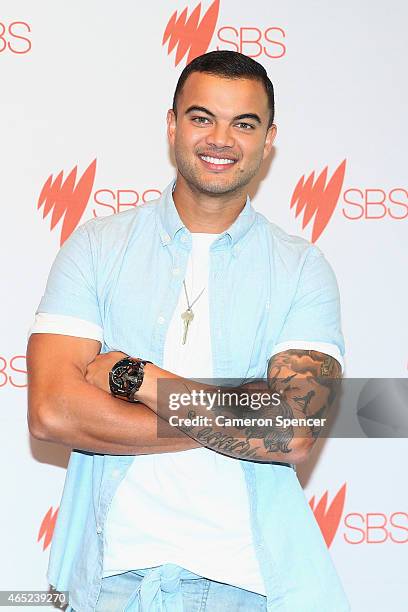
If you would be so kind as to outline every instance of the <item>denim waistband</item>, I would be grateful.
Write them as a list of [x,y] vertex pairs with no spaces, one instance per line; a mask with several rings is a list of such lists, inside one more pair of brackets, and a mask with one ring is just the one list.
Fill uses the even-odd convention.
[[180,581],[184,579],[200,579],[202,577],[187,570],[175,564],[169,563],[157,567],[149,568],[135,571],[136,573],[143,576],[142,581],[131,595],[125,607],[124,612],[183,612],[183,607],[182,595],[180,587]]

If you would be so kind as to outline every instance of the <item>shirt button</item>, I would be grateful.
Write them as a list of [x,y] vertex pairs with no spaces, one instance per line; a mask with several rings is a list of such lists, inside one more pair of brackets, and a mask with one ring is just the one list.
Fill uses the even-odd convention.
[[99,525],[96,530],[97,534],[101,534],[102,533],[102,529]]
[[181,238],[181,242],[186,243],[188,239],[187,236],[183,235]]
[[158,323],[160,324],[164,324],[165,322],[165,318],[163,316],[159,316],[158,319]]
[[180,274],[180,269],[176,267],[177,268],[173,268],[172,272],[174,276],[175,275],[176,276]]

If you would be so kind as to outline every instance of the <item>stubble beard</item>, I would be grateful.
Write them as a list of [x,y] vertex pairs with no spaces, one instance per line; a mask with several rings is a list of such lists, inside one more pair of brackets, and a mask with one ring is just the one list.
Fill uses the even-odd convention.
[[222,177],[218,182],[216,173],[212,179],[204,180],[196,165],[191,161],[190,156],[184,155],[179,151],[174,152],[178,171],[193,190],[206,195],[214,196],[239,193],[252,179],[258,172],[263,159],[256,160],[246,171],[239,171],[227,182]]

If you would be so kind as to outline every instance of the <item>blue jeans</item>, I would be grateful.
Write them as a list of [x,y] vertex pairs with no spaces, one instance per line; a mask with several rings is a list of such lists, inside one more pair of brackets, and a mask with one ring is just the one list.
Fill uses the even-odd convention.
[[[262,595],[222,583],[200,577],[172,564],[167,564],[154,568],[130,571],[102,579],[102,585],[95,612],[175,612],[266,612],[266,597]],[[66,612],[75,612],[69,605]]]

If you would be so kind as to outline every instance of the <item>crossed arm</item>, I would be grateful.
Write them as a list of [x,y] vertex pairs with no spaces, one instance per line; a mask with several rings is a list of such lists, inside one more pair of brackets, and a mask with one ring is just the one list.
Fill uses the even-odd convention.
[[[30,431],[34,437],[97,453],[130,455],[180,451],[203,446],[233,457],[268,462],[300,463],[306,458],[319,432],[314,426],[283,427],[230,426],[227,430],[213,418],[211,424],[180,427],[177,436],[166,438],[157,437],[158,418],[168,422],[170,416],[168,402],[164,396],[157,395],[157,380],[171,380],[172,391],[187,392],[217,389],[175,375],[152,364],[146,366],[143,384],[137,395],[141,403],[131,404],[115,398],[109,393],[108,373],[112,365],[124,355],[116,352],[99,355],[100,345],[98,341],[51,334],[33,334],[30,338],[27,354],[29,382],[29,402],[28,419]],[[326,416],[336,396],[336,382],[340,375],[340,366],[334,358],[316,351],[288,350],[272,357],[268,363],[268,393],[279,393],[281,398],[280,411],[291,418]],[[189,407],[181,405],[176,415],[181,419],[196,416],[237,416],[237,411],[225,406],[215,406],[209,411],[207,406],[195,406],[193,415]],[[267,418],[277,416],[270,407],[256,418]],[[241,408],[243,418],[254,415]],[[254,383],[243,386],[251,389]]]
[[[236,390],[250,397],[253,392],[257,399],[263,391],[278,399],[277,405],[270,403],[254,411],[250,401],[248,407],[232,406],[223,402],[210,406],[195,404],[193,408],[179,404],[177,410],[177,423],[189,418],[188,425],[178,427],[203,446],[233,457],[258,461],[299,463],[304,460],[318,437],[321,427],[318,423],[322,423],[335,399],[337,385],[341,372],[340,364],[332,357],[319,352],[307,350],[287,350],[271,357],[268,366],[267,381],[257,381],[242,385]],[[168,398],[170,392],[186,393],[191,397],[193,392],[207,391],[216,396],[217,387],[202,384],[182,378],[148,364],[145,368],[145,378],[137,397],[162,419],[168,421],[172,418]],[[100,367],[101,379],[94,378],[98,365],[91,366],[88,376],[102,386],[106,373],[101,362]],[[170,381],[165,392],[157,393],[157,380],[166,378]],[[290,424],[282,425],[283,419]],[[225,428],[226,419],[230,424]]]

